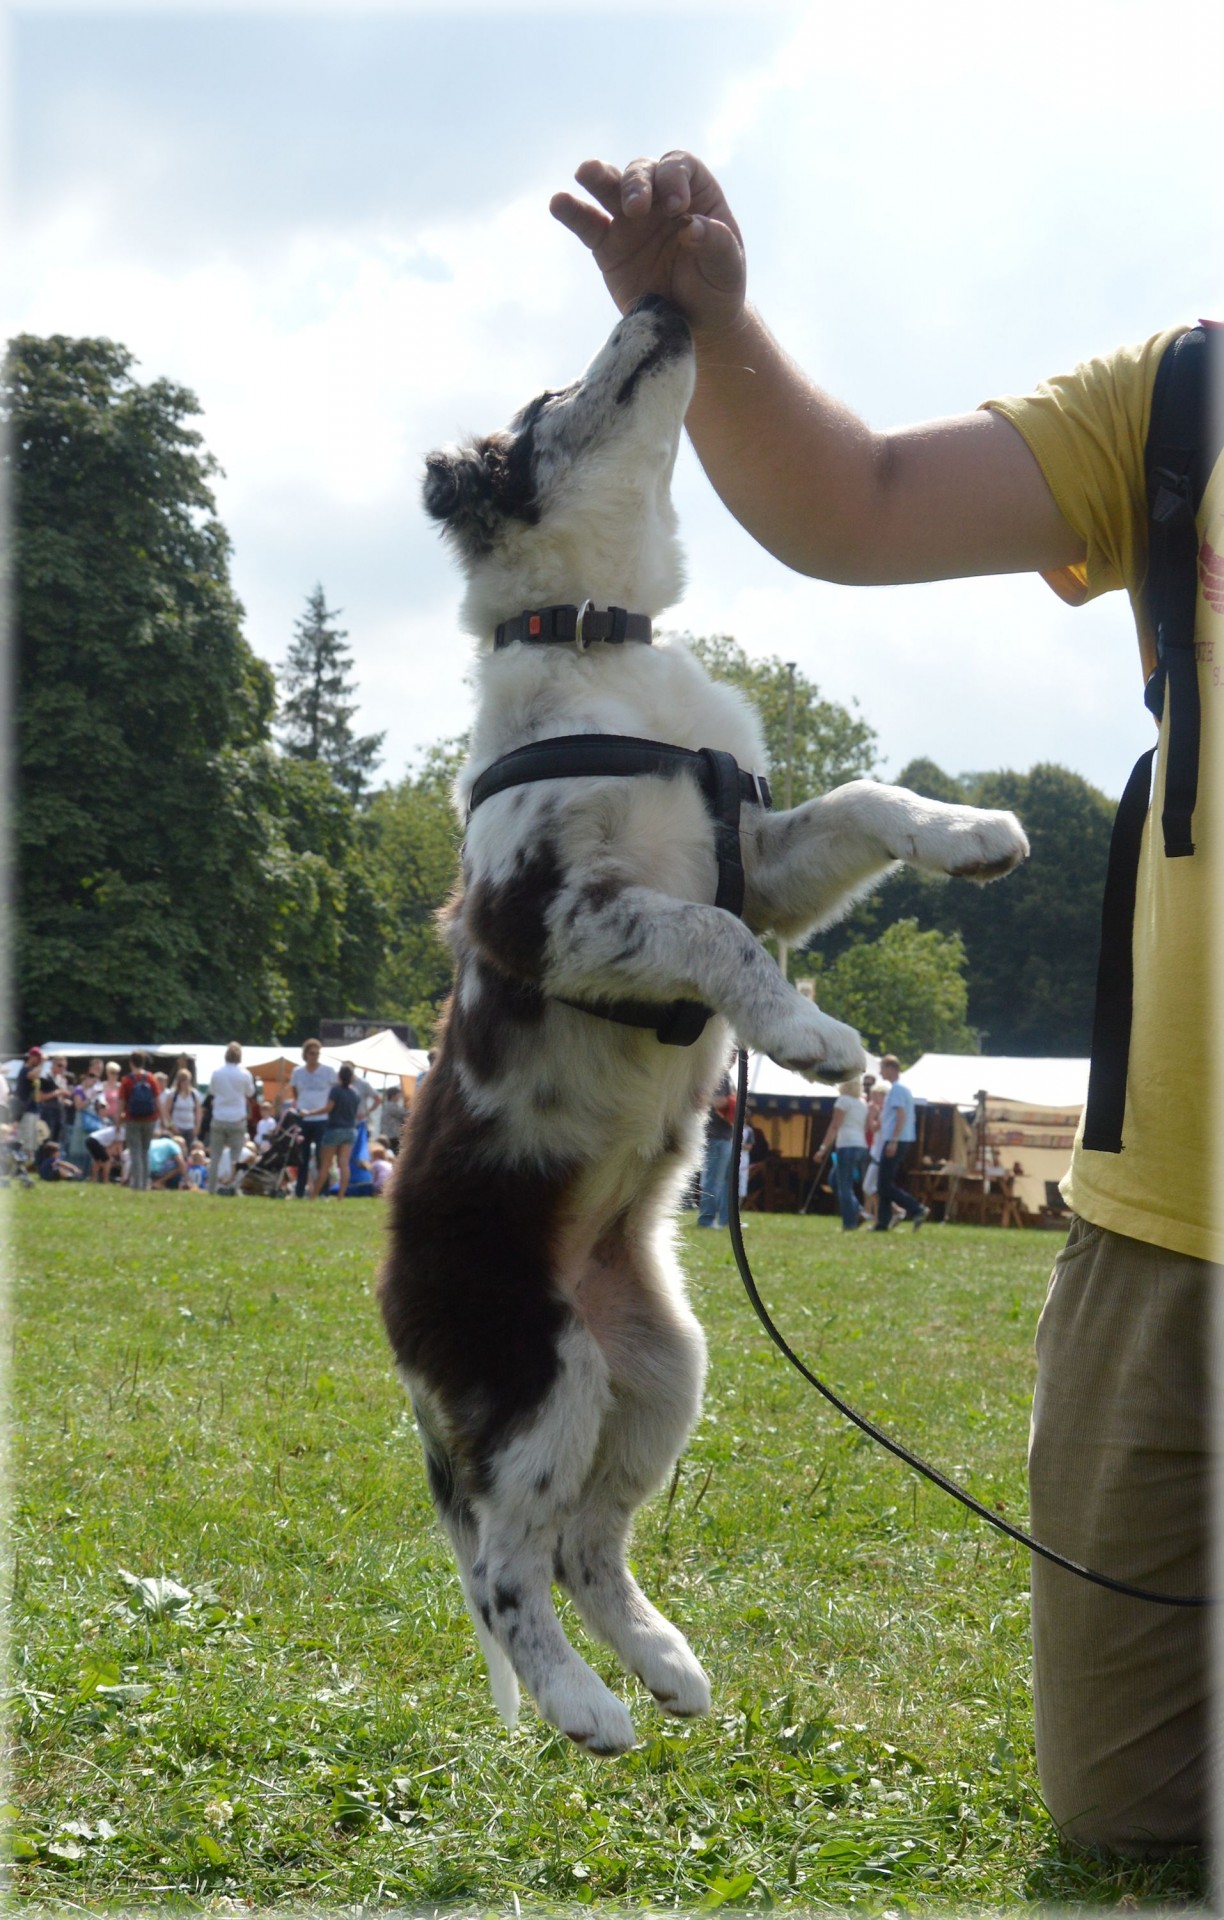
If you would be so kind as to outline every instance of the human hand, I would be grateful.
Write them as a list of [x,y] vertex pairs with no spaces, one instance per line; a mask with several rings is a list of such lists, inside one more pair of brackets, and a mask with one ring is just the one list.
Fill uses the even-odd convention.
[[895,1142],[889,1142],[883,1149],[885,1157],[895,1157],[897,1149]]
[[600,160],[584,161],[574,177],[599,205],[564,191],[553,196],[549,207],[554,217],[590,249],[615,303],[626,313],[644,293],[663,295],[682,309],[695,333],[722,331],[738,322],[745,302],[746,268],[742,236],[716,179],[699,159],[683,151],[670,151],[659,160],[637,159],[622,171]]

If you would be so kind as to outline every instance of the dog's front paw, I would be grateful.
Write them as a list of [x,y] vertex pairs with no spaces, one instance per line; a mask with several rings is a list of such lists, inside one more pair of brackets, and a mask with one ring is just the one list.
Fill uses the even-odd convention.
[[572,1665],[540,1691],[537,1704],[543,1718],[592,1755],[610,1757],[626,1752],[636,1744],[636,1734],[628,1711],[589,1667],[575,1656]]
[[911,850],[900,855],[911,864],[927,872],[971,879],[982,885],[1013,870],[1029,856],[1029,841],[1013,813],[949,805],[941,807],[939,815],[913,830]]
[[767,1034],[756,1044],[780,1065],[809,1079],[835,1083],[863,1071],[867,1060],[856,1030],[825,1014],[811,1002],[795,994],[782,1019],[772,1023]]

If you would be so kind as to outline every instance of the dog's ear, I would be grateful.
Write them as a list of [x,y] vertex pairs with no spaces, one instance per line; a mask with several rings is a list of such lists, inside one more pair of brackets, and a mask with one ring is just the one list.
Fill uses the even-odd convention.
[[487,467],[478,446],[459,449],[445,449],[427,455],[423,495],[425,510],[434,519],[444,522],[461,518],[488,502],[492,491]]

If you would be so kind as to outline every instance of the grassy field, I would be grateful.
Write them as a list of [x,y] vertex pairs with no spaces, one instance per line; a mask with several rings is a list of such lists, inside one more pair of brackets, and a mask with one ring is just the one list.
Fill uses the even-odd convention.
[[[411,1418],[391,1372],[372,1296],[383,1209],[41,1188],[11,1196],[9,1853],[17,1896],[61,1909],[389,1905],[469,1914],[611,1908],[932,1911],[1052,1903],[1199,1903],[1206,1891],[1191,1859],[1150,1867],[1086,1860],[1063,1849],[1039,1801],[1031,1748],[1026,1557],[842,1424],[770,1348],[742,1296],[725,1237],[682,1228],[694,1302],[711,1340],[707,1409],[673,1486],[641,1517],[633,1557],[646,1591],[687,1631],[715,1683],[715,1712],[702,1724],[669,1724],[599,1649],[598,1669],[630,1698],[643,1743],[622,1761],[594,1762],[527,1714],[513,1737],[496,1721],[452,1569],[431,1521]],[[1011,1517],[1022,1517],[1032,1337],[1055,1241],[1043,1235],[939,1228],[843,1238],[832,1221],[754,1217],[747,1233],[763,1293],[799,1351],[852,1399]]]

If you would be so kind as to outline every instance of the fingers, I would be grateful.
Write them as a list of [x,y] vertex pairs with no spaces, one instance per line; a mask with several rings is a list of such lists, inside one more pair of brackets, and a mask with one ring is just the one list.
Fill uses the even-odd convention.
[[654,169],[654,190],[656,202],[666,214],[675,215],[688,212],[691,205],[694,171],[699,165],[691,155],[682,151],[669,151],[659,160]]
[[622,171],[603,161],[587,160],[576,171],[575,179],[609,215],[624,214],[631,218],[642,218],[655,206],[668,216],[686,213],[691,205],[693,176],[701,164],[686,152],[673,149],[658,159],[643,157],[631,161]]
[[592,251],[599,246],[612,223],[607,214],[567,192],[558,192],[549,202],[550,213]]
[[584,161],[576,170],[575,179],[599,204],[609,214],[614,215],[622,211],[621,196],[621,175],[619,170],[607,163],[595,159]]

